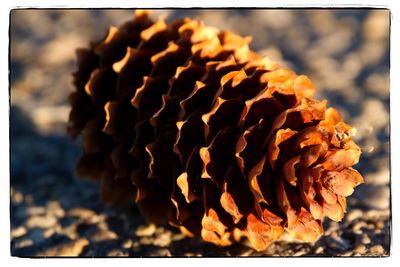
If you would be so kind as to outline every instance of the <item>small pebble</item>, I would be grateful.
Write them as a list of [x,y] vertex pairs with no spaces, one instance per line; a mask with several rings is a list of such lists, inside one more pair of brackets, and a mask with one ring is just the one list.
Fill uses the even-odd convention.
[[164,232],[156,237],[154,241],[154,245],[162,247],[168,247],[172,240],[172,236],[171,232]]
[[97,214],[93,216],[83,220],[85,221],[85,222],[89,224],[98,224],[98,223],[100,224],[104,222],[106,218],[106,215],[102,214]]
[[[202,257],[202,254],[200,253],[196,253],[188,252],[183,254],[185,255],[183,256],[190,257]],[[249,256],[251,253],[248,255],[242,254],[239,256]]]
[[112,250],[107,253],[107,257],[127,257],[130,255],[126,252],[123,252],[123,251],[116,249],[114,249]]
[[131,248],[133,244],[132,240],[129,239],[125,241],[122,246],[123,246],[123,248],[127,249]]
[[54,228],[48,228],[50,229],[46,229],[43,233],[43,237],[48,238],[50,238],[53,234],[57,233],[56,232]]
[[380,230],[384,228],[384,223],[382,222],[376,222],[375,225],[376,229]]
[[149,256],[166,257],[171,257],[172,255],[169,249],[165,248],[162,248],[158,249],[154,252],[150,253]]
[[89,244],[89,241],[85,238],[80,238],[80,239],[65,243],[60,244],[54,247],[52,247],[45,251],[39,254],[38,256],[55,256],[70,257],[74,257],[79,256],[85,246]]
[[139,240],[140,245],[149,245],[153,244],[154,240],[153,238],[149,237],[144,237],[140,238],[140,242]]
[[101,230],[94,232],[90,237],[90,239],[96,242],[110,240],[114,240],[118,239],[118,235],[114,232],[109,230]]
[[360,221],[356,223],[355,223],[353,227],[352,228],[353,232],[357,234],[361,234],[362,232],[361,228],[366,227],[367,225],[364,221]]
[[159,227],[155,230],[155,234],[158,234],[156,235],[164,233],[166,230],[165,231],[164,227]]
[[359,209],[354,209],[350,211],[346,216],[346,221],[351,222],[363,216],[363,212]]
[[83,220],[89,219],[89,218],[97,216],[95,215],[97,214],[93,211],[89,209],[80,207],[76,207],[78,208],[73,208],[67,212],[68,216],[75,217],[77,217]]
[[348,252],[344,252],[346,253],[341,254],[341,256],[346,256],[344,257],[350,256],[354,253],[351,251]]
[[292,255],[295,257],[297,257],[305,255],[307,252],[307,251],[303,249],[299,251],[298,251]]
[[20,237],[26,234],[27,232],[26,228],[22,226],[20,226],[11,230],[11,239],[19,238]]
[[107,231],[108,229],[109,231],[108,224],[106,222],[102,221],[96,224],[99,229]]
[[390,214],[390,210],[376,210],[372,209],[368,211],[367,211],[365,215],[367,216],[365,217],[372,220],[376,220],[382,217],[385,218],[387,218]]
[[31,246],[34,244],[33,240],[29,239],[25,239],[20,241],[19,241],[15,244],[15,248],[19,248],[18,249],[26,247]]
[[65,212],[63,208],[61,207],[59,202],[57,201],[51,201],[46,205],[47,209],[47,212],[52,215],[56,217],[61,218],[65,216]]
[[72,224],[67,227],[63,228],[59,231],[60,233],[65,235],[71,239],[73,240],[77,238],[78,233],[77,232],[77,224]]
[[338,231],[336,230],[334,231],[332,231],[329,235],[335,239],[335,240],[339,238],[340,238],[339,235]]
[[378,255],[378,256],[383,254],[384,252],[384,247],[383,249],[382,245],[377,245],[373,246],[369,249],[372,254],[374,255]]
[[357,246],[354,250],[355,254],[356,253],[364,254],[365,253],[367,249],[366,249],[365,245],[361,245]]
[[28,219],[26,224],[28,228],[32,228],[36,227],[41,228],[48,228],[54,226],[57,222],[56,218],[48,216],[33,216]]
[[367,19],[363,21],[363,29],[362,27],[363,33],[363,37],[364,37],[368,40],[374,40],[376,41],[383,40],[388,37],[389,25],[390,21],[389,12],[388,10],[375,10],[371,12],[368,15]]
[[140,247],[140,243],[137,241],[133,241],[132,244],[132,248],[136,248]]
[[365,81],[363,87],[367,89],[369,92],[374,93],[383,98],[389,98],[390,89],[390,83],[389,74],[376,73],[372,73]]
[[46,213],[46,209],[43,207],[39,207],[33,206],[35,207],[29,207],[27,210],[27,214],[31,216],[44,215]]
[[14,203],[18,204],[23,202],[24,198],[22,193],[18,191],[12,190],[11,193],[11,198]]
[[385,107],[384,103],[377,99],[373,98],[369,98],[364,100],[361,120],[364,121],[368,121],[370,122],[372,127],[376,129],[379,129],[383,127],[387,124],[389,119],[388,112]]
[[324,248],[320,246],[321,247],[317,247],[316,251],[315,249],[315,254],[322,254],[324,252]]
[[327,228],[324,233],[324,235],[328,236],[333,235],[336,233],[339,228],[339,224],[336,222],[331,221],[330,223],[329,221],[329,226]]
[[370,185],[381,185],[385,186],[389,184],[390,175],[389,170],[389,168],[383,168],[377,172],[376,172],[365,175],[364,179],[366,180],[364,181]]
[[178,241],[183,239],[187,237],[187,236],[181,233],[177,233],[179,234],[174,234],[172,237],[172,241]]
[[249,256],[253,254],[254,252],[254,250],[250,249],[248,250],[247,250],[241,253],[240,256]]
[[145,236],[150,236],[154,234],[157,228],[156,227],[154,224],[151,224],[147,225],[143,225],[138,227],[135,233],[136,235],[140,237]]
[[371,230],[375,230],[376,229],[375,226],[376,228],[375,224],[372,223],[368,223],[366,226],[367,229]]

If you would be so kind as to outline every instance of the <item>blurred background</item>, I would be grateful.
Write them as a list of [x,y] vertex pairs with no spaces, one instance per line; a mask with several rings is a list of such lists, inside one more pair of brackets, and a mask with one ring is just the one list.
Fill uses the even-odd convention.
[[338,109],[346,121],[357,129],[356,140],[363,152],[360,162],[356,167],[364,176],[365,181],[348,200],[349,211],[342,223],[324,222],[326,234],[314,244],[303,244],[286,241],[278,241],[260,254],[247,247],[245,242],[228,248],[219,248],[195,239],[187,239],[172,227],[146,225],[134,206],[122,209],[104,206],[101,202],[97,184],[75,177],[74,168],[80,153],[80,140],[73,141],[64,133],[70,108],[67,99],[73,90],[71,73],[76,69],[75,48],[87,46],[90,40],[100,40],[106,33],[109,25],[118,26],[133,17],[133,10],[121,9],[108,10],[102,9],[80,10],[64,9],[11,10],[10,23],[10,87],[11,109],[10,113],[11,209],[11,254],[18,256],[55,256],[60,255],[83,256],[237,256],[266,255],[295,256],[310,255],[339,256],[388,255],[390,248],[390,161],[389,128],[390,14],[388,10],[370,9],[256,9],[209,10],[205,9],[153,10],[152,17],[167,16],[168,21],[185,16],[201,19],[208,25],[254,37],[250,48],[292,69],[298,73],[308,75],[318,89],[317,99],[328,99],[328,105]]

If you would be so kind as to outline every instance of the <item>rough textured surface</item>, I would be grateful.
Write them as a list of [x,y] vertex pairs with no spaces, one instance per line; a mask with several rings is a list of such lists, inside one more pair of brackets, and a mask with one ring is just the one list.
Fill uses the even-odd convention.
[[[319,89],[321,98],[328,98],[332,105],[338,108],[348,122],[358,129],[357,141],[362,145],[363,155],[358,166],[366,181],[349,200],[350,210],[342,223],[325,223],[326,235],[314,244],[301,244],[289,240],[276,242],[265,251],[256,252],[248,248],[245,243],[226,248],[219,248],[195,239],[187,239],[172,228],[147,226],[134,207],[121,210],[104,207],[99,198],[97,185],[85,180],[78,180],[73,173],[74,161],[80,152],[77,146],[63,134],[69,109],[66,104],[66,96],[71,89],[69,77],[65,75],[74,69],[73,47],[84,46],[89,41],[80,39],[83,32],[91,39],[95,39],[111,23],[118,25],[132,15],[130,11],[32,11],[13,12],[11,22],[11,104],[11,254],[21,256],[62,255],[99,256],[211,256],[247,255],[296,256],[308,255],[341,256],[372,255],[379,256],[388,255],[390,242],[389,199],[389,145],[388,106],[389,100],[388,75],[388,11],[351,10],[297,11],[293,10],[267,11],[188,11],[184,14],[180,11],[160,11],[156,13],[170,13],[170,17],[197,16],[208,24],[255,36],[262,34],[266,38],[256,38],[252,48],[266,54],[279,61],[283,58],[291,61],[282,63],[301,73],[309,75]],[[87,27],[77,27],[77,21],[87,23]],[[94,25],[103,30],[90,31]],[[244,27],[244,18],[252,27]]]

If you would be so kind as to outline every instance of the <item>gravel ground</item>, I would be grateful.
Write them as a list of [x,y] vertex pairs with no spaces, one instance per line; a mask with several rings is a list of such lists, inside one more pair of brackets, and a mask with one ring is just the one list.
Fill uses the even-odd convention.
[[74,49],[78,47],[86,46],[89,40],[101,38],[110,24],[119,25],[132,16],[132,10],[13,10],[11,17],[10,53],[11,87],[11,160],[10,191],[11,255],[23,257],[64,256],[99,257],[182,256],[192,257],[204,256],[388,256],[390,252],[390,180],[389,157],[389,12],[385,10],[359,9],[286,10],[155,10],[153,16],[168,15],[170,19],[187,16],[200,18],[210,25],[253,36],[252,48],[311,78],[319,90],[318,97],[325,98],[344,115],[345,120],[358,129],[356,139],[364,152],[357,167],[366,180],[348,200],[349,211],[342,223],[324,221],[325,235],[313,244],[303,244],[287,238],[271,245],[266,251],[256,252],[249,247],[246,241],[227,248],[222,248],[185,237],[172,227],[147,225],[134,205],[122,208],[108,207],[101,202],[98,184],[75,177],[74,166],[80,154],[80,141],[73,141],[65,135],[65,125],[69,111],[67,96],[72,89],[70,73],[75,69]]

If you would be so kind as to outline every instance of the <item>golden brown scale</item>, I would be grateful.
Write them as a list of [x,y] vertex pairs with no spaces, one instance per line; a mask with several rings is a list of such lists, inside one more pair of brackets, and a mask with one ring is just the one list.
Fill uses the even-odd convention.
[[335,108],[326,108],[327,103],[313,98],[315,88],[309,79],[277,64],[248,49],[251,38],[205,26],[202,22],[185,18],[168,24],[162,19],[152,23],[147,12],[136,12],[136,17],[119,28],[111,27],[107,36],[100,42],[91,44],[90,49],[78,49],[78,69],[74,74],[75,91],[69,96],[72,107],[68,131],[72,137],[83,136],[83,153],[77,167],[78,175],[102,180],[102,194],[106,202],[121,203],[134,199],[143,215],[149,222],[174,225],[190,236],[200,236],[206,241],[223,246],[237,242],[245,235],[256,250],[263,250],[285,232],[302,241],[314,242],[323,234],[322,221],[325,216],[335,221],[341,221],[346,211],[346,199],[364,179],[352,166],[358,162],[361,152],[359,148],[352,140],[354,129],[345,123]]

